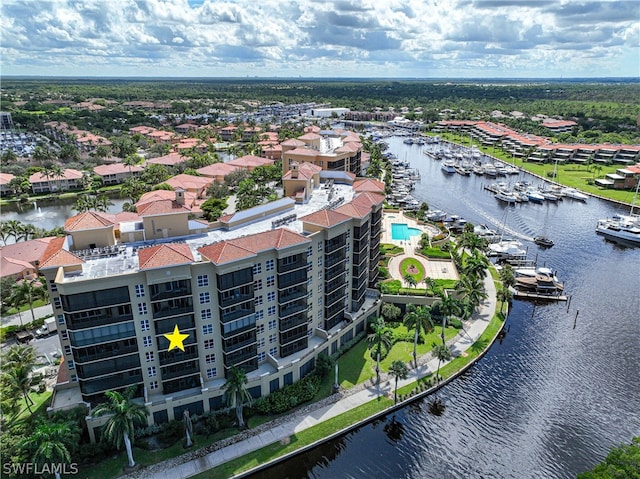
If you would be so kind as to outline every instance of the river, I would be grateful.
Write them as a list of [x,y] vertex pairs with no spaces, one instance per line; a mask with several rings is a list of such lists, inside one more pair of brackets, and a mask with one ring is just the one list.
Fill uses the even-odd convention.
[[573,478],[602,460],[611,448],[640,433],[640,248],[623,248],[608,242],[594,232],[597,220],[619,211],[619,207],[591,197],[586,204],[566,199],[556,204],[520,204],[506,208],[481,187],[487,180],[480,177],[442,174],[439,163],[422,154],[423,147],[404,145],[400,138],[389,138],[390,150],[422,173],[413,196],[433,207],[461,216],[475,224],[484,223],[496,228],[503,227],[522,239],[543,233],[557,244],[546,251],[527,241],[530,258],[558,270],[571,302],[540,305],[515,300],[506,324],[508,332],[503,341],[492,346],[485,357],[466,373],[442,389],[438,395],[447,404],[443,415],[437,417],[428,412],[428,399],[420,401],[400,411],[257,474],[253,478],[534,478]]

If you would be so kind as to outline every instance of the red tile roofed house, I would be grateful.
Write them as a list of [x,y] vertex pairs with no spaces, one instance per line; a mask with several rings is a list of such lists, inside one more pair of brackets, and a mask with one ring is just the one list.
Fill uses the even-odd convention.
[[115,245],[116,241],[115,236],[115,223],[105,217],[101,214],[91,211],[87,211],[67,219],[64,226],[64,230],[70,237],[69,250],[74,251],[88,249],[102,248]]
[[258,126],[251,127],[249,126],[244,128],[242,136],[242,141],[247,142],[254,140],[254,138],[259,138],[262,131],[262,129]]
[[182,243],[170,243],[168,244],[162,244],[149,247],[138,250],[139,266],[141,270],[157,269],[171,266],[184,265],[190,265],[194,260],[189,245]]
[[[155,190],[143,194],[136,204],[136,208],[144,204],[159,201],[166,201],[164,200],[176,201],[178,195],[177,191],[171,191],[161,189]],[[204,200],[199,200],[194,192],[193,193],[182,190],[182,197],[184,200],[184,206],[190,209],[192,213],[196,214],[201,213],[199,206]]]
[[7,173],[0,173],[0,196],[12,195],[15,194],[15,189],[10,187],[9,184],[15,177],[14,175]]
[[122,183],[127,178],[139,176],[142,172],[143,168],[137,165],[128,166],[123,163],[116,163],[112,164],[95,166],[93,170],[96,175],[100,176],[103,184],[106,185],[110,185]]
[[304,231],[313,232],[319,231],[319,230],[332,227],[344,222],[348,221],[351,217],[333,210],[321,210],[299,218],[303,223]]
[[371,192],[383,195],[385,194],[385,183],[381,181],[374,179],[368,178],[356,180],[353,185],[354,190],[359,193],[364,192]]
[[75,137],[75,142],[80,151],[89,152],[95,151],[96,147],[103,146],[107,147],[112,145],[111,141],[99,135],[96,135],[92,133],[80,130],[76,130],[72,132]]
[[546,128],[555,133],[567,132],[571,132],[574,126],[578,124],[574,121],[561,120],[551,119],[545,119],[541,125]]
[[199,154],[203,154],[207,152],[207,144],[201,140],[197,138],[184,138],[179,140],[179,141],[174,147],[176,151],[181,152],[188,150],[193,150]]
[[320,183],[320,177],[321,167],[308,163],[299,164],[295,162],[291,164],[291,169],[282,178],[283,183],[284,195],[289,197],[293,197],[295,201],[299,204],[307,202],[313,193],[314,189],[319,187]]
[[198,126],[194,124],[189,123],[185,123],[175,126],[174,128],[176,132],[182,134],[186,134],[191,131],[196,131],[198,130]]
[[80,181],[83,176],[82,172],[74,169],[64,169],[63,175],[50,178],[45,177],[42,172],[34,173],[29,177],[29,181],[32,187],[34,194],[50,193],[60,191],[76,190],[82,188]]
[[205,177],[211,178],[218,184],[224,183],[224,177],[230,173],[239,169],[239,167],[232,165],[228,163],[214,163],[214,164],[203,167],[196,170],[197,172]]
[[278,144],[268,144],[262,146],[262,155],[265,157],[276,161],[282,159],[282,145]]
[[189,216],[192,212],[189,208],[185,206],[185,198],[183,190],[177,190],[175,193],[177,200],[161,200],[140,204],[136,204],[139,215],[143,221],[144,240],[150,240],[188,236],[188,235],[206,232],[208,226],[203,223],[195,220],[190,220]]
[[156,128],[149,126],[140,125],[140,126],[133,127],[129,129],[129,133],[133,135],[135,134],[139,134],[143,136],[146,136],[153,132],[158,131]]
[[237,158],[226,163],[249,171],[253,171],[256,167],[261,166],[269,166],[274,164],[274,160],[272,160],[265,158],[259,157],[252,155],[245,155]]
[[194,194],[199,198],[204,198],[206,195],[206,191],[210,184],[213,182],[211,178],[200,176],[202,177],[185,174],[181,174],[168,179],[164,182],[172,187],[174,190],[181,189]]
[[40,266],[40,270],[63,267],[65,272],[81,271],[84,260],[64,249],[66,238],[64,237],[57,237],[51,241],[41,259]]
[[178,164],[183,163],[189,160],[189,157],[181,155],[180,153],[174,152],[170,153],[161,157],[151,158],[145,161],[146,164],[158,164],[168,166],[174,166]]
[[176,133],[168,131],[161,130],[157,130],[147,134],[146,137],[158,143],[163,144],[167,144],[172,143],[173,139],[176,137]]
[[54,237],[48,237],[25,241],[0,247],[0,259],[2,262],[0,266],[0,277],[12,276],[15,279],[21,279],[37,273],[39,265],[44,254]]
[[224,127],[219,130],[219,132],[223,141],[228,141],[232,140],[237,130],[237,127],[233,125],[229,125],[231,126]]
[[283,153],[298,148],[305,147],[306,145],[307,144],[302,141],[294,138],[295,139],[289,139],[282,142],[281,145],[282,151]]

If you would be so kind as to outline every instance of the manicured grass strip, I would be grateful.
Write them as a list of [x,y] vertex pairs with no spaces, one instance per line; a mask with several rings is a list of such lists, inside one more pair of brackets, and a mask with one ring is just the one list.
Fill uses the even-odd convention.
[[366,419],[377,413],[381,412],[393,405],[393,400],[384,397],[380,397],[367,403],[291,436],[288,444],[275,443],[241,457],[199,474],[193,477],[201,479],[210,478],[220,479],[230,477],[258,466],[276,458],[311,444],[328,436]]
[[417,283],[421,282],[425,276],[425,268],[417,259],[413,258],[406,258],[401,261],[400,266],[400,273],[403,278],[407,275],[411,275]]
[[389,254],[393,255],[403,253],[405,249],[401,247],[394,244],[391,244],[383,243],[381,244],[380,245],[380,249],[383,254]]

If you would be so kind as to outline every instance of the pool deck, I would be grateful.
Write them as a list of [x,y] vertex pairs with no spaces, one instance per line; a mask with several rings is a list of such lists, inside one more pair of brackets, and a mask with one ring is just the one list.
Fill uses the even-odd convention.
[[448,260],[431,260],[414,254],[420,240],[420,235],[412,236],[407,240],[394,240],[392,237],[392,223],[406,223],[408,227],[418,229],[427,233],[431,236],[437,235],[439,232],[435,227],[427,225],[419,225],[414,219],[404,216],[401,212],[395,213],[383,213],[383,231],[381,241],[384,243],[393,244],[404,248],[405,253],[392,257],[389,261],[389,272],[392,278],[402,281],[404,287],[410,286],[404,281],[400,272],[400,264],[404,258],[414,258],[422,264],[428,277],[435,279],[449,279],[458,280],[459,276],[456,268],[452,261]]

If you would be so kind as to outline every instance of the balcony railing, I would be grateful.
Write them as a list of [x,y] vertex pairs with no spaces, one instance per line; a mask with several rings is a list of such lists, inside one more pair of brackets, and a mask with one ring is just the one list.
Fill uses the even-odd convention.
[[198,362],[194,362],[188,368],[186,364],[182,364],[179,368],[172,367],[174,366],[169,367],[161,368],[161,375],[163,381],[191,375],[199,372],[200,371]]
[[280,318],[282,319],[287,317],[307,310],[307,306],[306,302],[301,302],[299,303],[295,303],[289,306],[285,307],[281,307],[279,313]]
[[283,304],[291,302],[302,298],[306,298],[308,294],[307,290],[303,288],[299,288],[289,292],[285,294],[281,291],[278,296],[278,303],[282,305]]
[[72,347],[74,351],[73,354],[76,364],[83,364],[119,356],[123,356],[138,351],[138,347],[137,344],[123,345],[115,345],[113,343],[100,346],[91,347],[92,350],[96,350],[90,353],[82,352],[86,348],[79,349]]
[[133,320],[133,314],[127,314],[123,315],[108,316],[104,315],[93,317],[90,319],[74,319],[67,317],[66,320],[67,328],[71,331],[81,330],[93,327],[105,326]]
[[190,296],[192,292],[190,284],[185,286],[171,290],[163,290],[151,295],[151,301],[158,301],[162,300],[182,297],[186,296]]
[[130,372],[122,373],[109,377],[103,377],[96,379],[92,379],[84,380],[79,377],[80,389],[83,394],[93,394],[100,392],[121,388],[133,384],[135,384],[142,381],[142,374],[139,369],[136,374],[131,375]]

